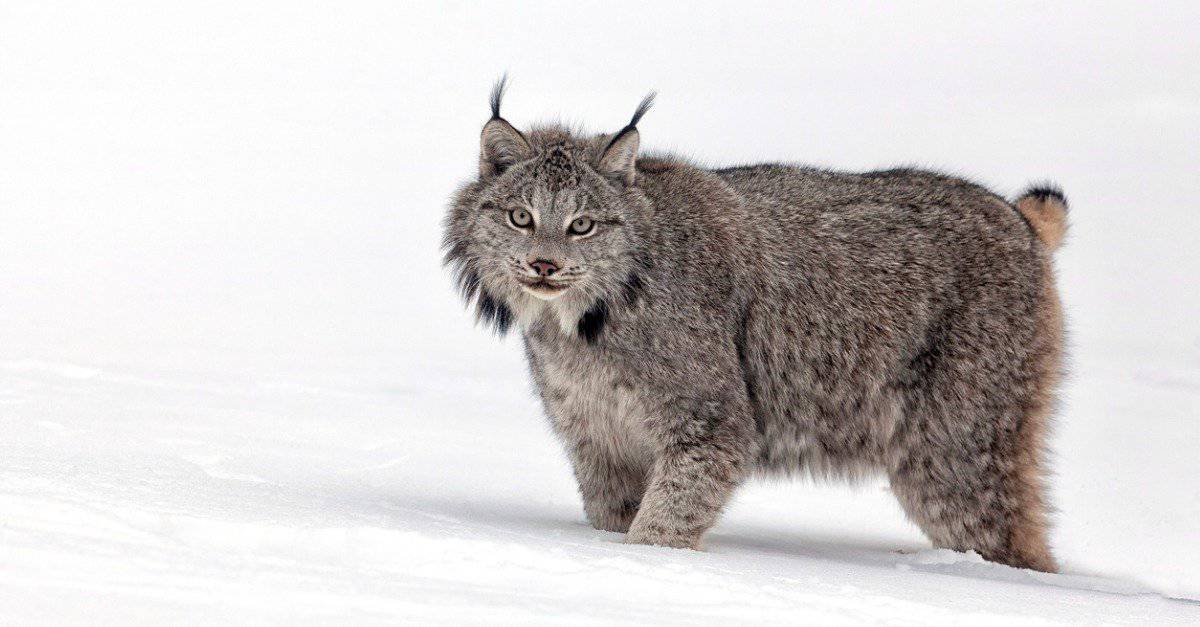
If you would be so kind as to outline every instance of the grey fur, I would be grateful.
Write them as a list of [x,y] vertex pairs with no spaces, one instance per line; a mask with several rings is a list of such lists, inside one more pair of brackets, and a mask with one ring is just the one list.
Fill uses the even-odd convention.
[[[481,142],[481,175],[456,192],[446,223],[446,256],[469,303],[502,333],[514,321],[520,329],[534,383],[573,463],[588,520],[597,528],[626,533],[629,542],[696,548],[734,491],[752,472],[854,477],[884,472],[907,513],[938,546],[977,551],[987,559],[1045,570],[1055,569],[1046,541],[1042,449],[1059,361],[1060,325],[1049,252],[1014,205],[974,183],[912,168],[856,174],[782,165],[761,165],[709,170],[672,157],[639,157],[628,178],[601,165],[622,162],[612,151],[638,122],[610,135],[585,136],[554,125],[519,133],[499,117],[499,86],[491,119]],[[582,238],[567,234],[568,223],[584,214],[596,222],[594,233]],[[511,223],[508,211],[521,208],[535,216],[537,228],[525,231]],[[488,155],[498,138],[529,147],[514,163],[511,149]],[[550,261],[558,270],[545,278],[528,266],[535,261]],[[1028,202],[1054,201],[1055,196],[1025,196]]]

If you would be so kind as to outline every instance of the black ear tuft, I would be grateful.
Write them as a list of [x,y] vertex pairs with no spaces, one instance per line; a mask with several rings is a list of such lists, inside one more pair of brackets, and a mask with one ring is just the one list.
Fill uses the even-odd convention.
[[492,116],[481,131],[480,150],[480,177],[488,177],[503,173],[508,167],[529,157],[532,152],[528,141],[523,134],[500,116],[501,103],[507,84],[507,72],[493,86],[489,100]]
[[501,117],[500,112],[501,104],[507,85],[507,71],[494,83],[490,96],[489,101],[493,120]]
[[604,152],[606,152],[630,133],[636,131],[636,126],[653,105],[657,95],[657,91],[651,91],[645,96],[636,109],[629,123],[614,135],[606,147]]
[[652,90],[643,99],[635,111],[627,127],[633,127],[637,125],[642,117],[646,114],[653,105],[657,95],[657,92]]
[[639,104],[629,124],[614,135],[600,155],[596,163],[598,171],[605,176],[628,185],[633,185],[636,178],[636,163],[640,140],[640,136],[636,126],[639,121],[653,105],[657,92],[651,91]]

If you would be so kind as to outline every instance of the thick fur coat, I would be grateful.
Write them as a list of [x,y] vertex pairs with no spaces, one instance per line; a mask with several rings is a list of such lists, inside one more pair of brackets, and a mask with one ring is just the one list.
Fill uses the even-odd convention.
[[711,170],[675,158],[640,156],[637,123],[651,103],[645,100],[629,125],[617,133],[586,136],[555,126],[519,131],[499,116],[502,82],[493,93],[493,116],[482,133],[479,177],[456,192],[446,223],[446,259],[480,318],[502,332],[519,327],[535,386],[574,466],[587,518],[596,528],[627,533],[628,542],[696,548],[735,488],[754,472],[848,477],[885,473],[905,511],[938,547],[976,551],[988,560],[1048,571],[1056,569],[1047,541],[1044,446],[1060,365],[1062,326],[1050,255],[1065,234],[1066,200],[1051,185],[1033,189],[1011,202],[973,183],[932,172],[904,169],[854,174],[785,165],[758,165]]

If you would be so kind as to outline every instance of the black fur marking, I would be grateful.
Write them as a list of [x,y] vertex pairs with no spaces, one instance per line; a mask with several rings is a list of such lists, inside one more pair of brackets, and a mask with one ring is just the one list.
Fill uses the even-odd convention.
[[443,265],[451,267],[456,285],[461,296],[469,302],[476,296],[480,288],[480,278],[470,262],[465,244],[461,243],[451,244],[447,241],[444,245],[446,252],[443,258]]
[[[607,324],[610,314],[610,307],[608,302],[604,300],[598,300],[580,319],[577,325],[578,334],[590,345],[595,345],[601,332]],[[622,283],[620,292],[621,298],[614,303],[619,307],[625,308],[634,306],[641,297],[644,287],[641,277],[636,271],[630,273]],[[642,264],[644,270],[647,264]]]
[[714,174],[721,175],[726,175],[742,173],[750,173],[767,172],[788,167],[780,164],[774,164],[764,163],[762,164],[749,164],[726,167],[711,170]]
[[636,265],[625,281],[625,287],[624,292],[627,304],[631,306],[635,305],[645,292],[645,282],[643,277],[652,276],[654,265],[653,259],[649,255],[644,254],[636,256],[635,261]]
[[495,298],[485,291],[481,291],[477,303],[477,317],[484,325],[491,326],[497,334],[503,337],[511,326],[513,318],[511,310],[501,301]]
[[490,96],[489,102],[492,114],[492,119],[497,119],[501,118],[500,113],[501,102],[507,85],[507,71],[494,84]]
[[636,131],[636,127],[631,126],[627,126],[615,135],[613,137],[602,152],[601,154],[605,154],[618,141],[627,134],[631,132]]
[[470,271],[463,271],[458,274],[458,288],[463,298],[469,301],[477,295],[480,289],[480,278],[477,273]]
[[657,95],[656,91],[651,91],[641,102],[638,106],[627,127],[633,127],[637,125],[640,120],[653,105]]
[[1044,201],[1052,199],[1060,203],[1069,210],[1069,205],[1066,197],[1061,187],[1052,182],[1047,181],[1033,184],[1028,189],[1018,196],[1018,202],[1022,199],[1029,197],[1033,197],[1040,201]]
[[635,304],[640,296],[644,286],[640,277],[637,273],[631,273],[623,283],[622,292],[627,306],[631,306]]
[[652,90],[641,102],[638,106],[629,123],[620,131],[614,135],[612,139],[601,153],[602,154],[606,153],[615,143],[628,133],[636,130],[636,126],[640,120],[653,105],[657,94]]
[[464,249],[460,247],[453,247],[447,253],[444,259],[444,265],[453,266],[455,282],[460,294],[468,306],[474,301],[477,320],[486,326],[490,326],[501,337],[505,336],[513,321],[513,315],[510,309],[500,300],[494,297],[483,289],[480,276],[472,267]]
[[594,345],[596,342],[607,321],[608,313],[608,306],[605,301],[600,300],[582,316],[577,326],[580,336],[590,345]]
[[1069,212],[1069,206],[1063,190],[1055,183],[1048,181],[1044,181],[1032,185],[1019,195],[1010,205],[1026,226],[1029,232],[1034,238],[1038,239],[1037,231],[1026,215],[1018,209],[1016,205],[1026,198],[1032,198],[1042,202],[1054,200],[1061,204]]
[[540,161],[536,167],[537,174],[545,177],[547,186],[552,190],[571,188],[578,186],[580,178],[573,158],[568,147],[561,143],[552,143],[544,147]]

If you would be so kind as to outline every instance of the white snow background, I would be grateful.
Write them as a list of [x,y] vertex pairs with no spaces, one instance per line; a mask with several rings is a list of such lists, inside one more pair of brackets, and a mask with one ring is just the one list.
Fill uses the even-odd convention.
[[[538,623],[953,624],[1070,623],[1195,624],[1200,622],[1200,219],[1200,3],[679,4],[196,2],[6,2],[0,4],[0,623]],[[661,98],[640,126],[646,148],[681,151],[713,165],[782,159],[856,170],[915,163],[963,173],[1007,194],[1044,177],[1061,183],[1072,200],[1072,232],[1058,260],[1071,331],[1071,371],[1054,437],[1056,524],[1052,539],[1066,574],[1037,575],[930,548],[879,481],[851,488],[798,481],[747,485],[699,552],[632,546],[586,525],[566,462],[533,397],[515,337],[501,342],[471,324],[440,265],[440,223],[450,191],[473,172],[490,83],[506,69],[513,79],[503,113],[518,126],[554,117],[615,131],[651,87]]]

